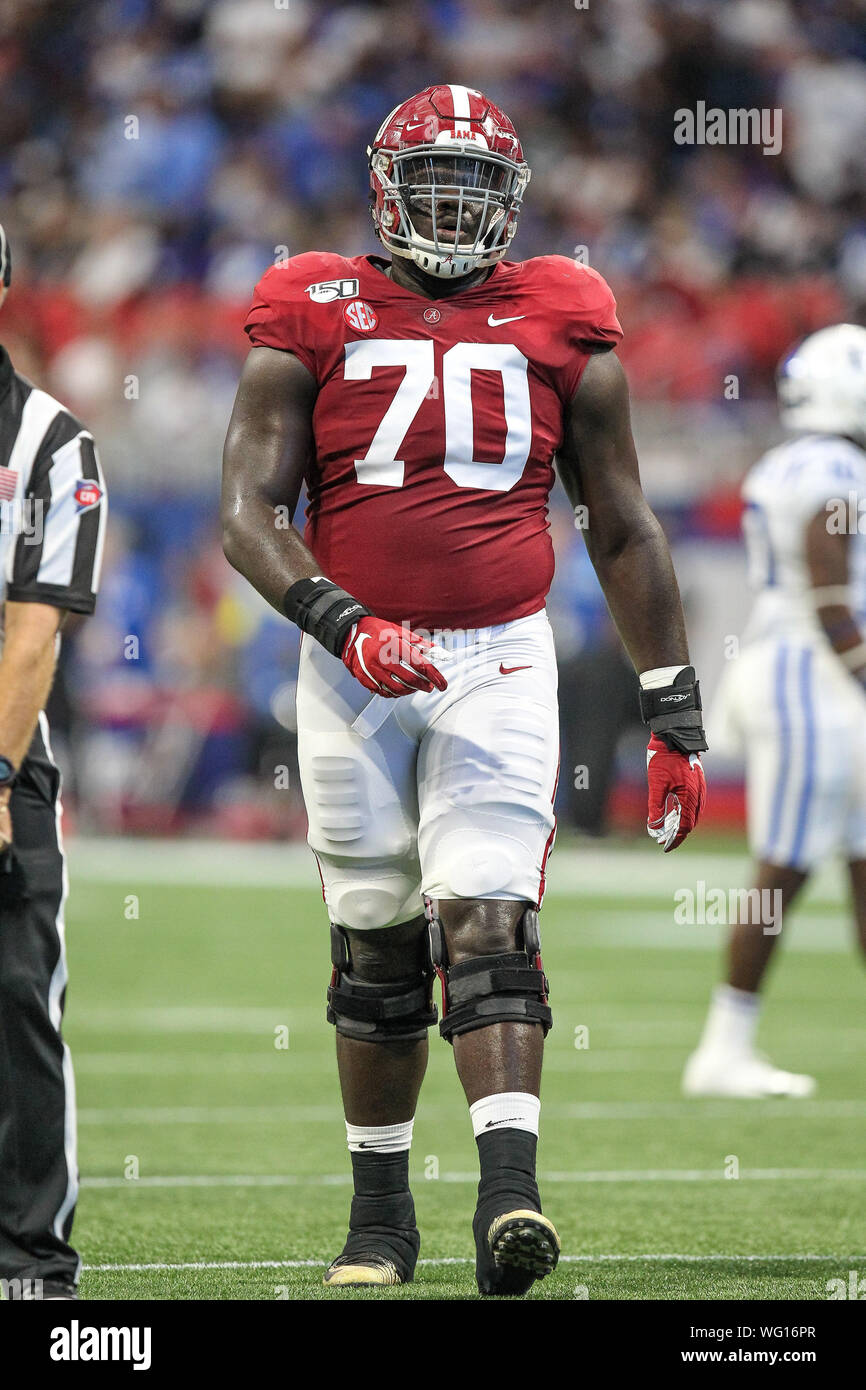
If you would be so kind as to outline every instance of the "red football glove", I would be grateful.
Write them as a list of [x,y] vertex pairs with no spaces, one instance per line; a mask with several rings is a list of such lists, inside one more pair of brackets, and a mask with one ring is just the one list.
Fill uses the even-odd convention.
[[647,826],[648,834],[662,845],[666,853],[677,848],[696,825],[706,800],[706,785],[701,761],[697,753],[686,755],[678,751],[671,751],[660,737],[652,734],[647,751],[647,770],[649,793]]
[[342,660],[353,676],[375,694],[393,698],[421,691],[430,692],[435,688],[441,691],[447,689],[447,681],[440,671],[426,659],[426,653],[433,648],[431,642],[397,623],[367,616],[352,626],[342,652]]

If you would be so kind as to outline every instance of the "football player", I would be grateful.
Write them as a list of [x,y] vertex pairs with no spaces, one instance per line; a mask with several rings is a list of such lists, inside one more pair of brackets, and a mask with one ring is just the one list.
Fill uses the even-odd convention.
[[730,936],[728,979],[715,992],[700,1045],[687,1064],[682,1085],[688,1095],[806,1097],[814,1091],[814,1078],[781,1070],[755,1050],[761,986],[786,913],[811,872],[833,852],[847,859],[860,945],[866,950],[866,328],[842,323],[811,335],[781,363],[778,382],[781,423],[796,437],[767,453],[748,474],[743,487],[745,532],[751,584],[758,594],[740,651],[721,686],[711,728],[721,746],[745,749],[749,835],[759,888]]
[[[701,713],[668,546],[640,490],[623,370],[613,350],[622,336],[610,290],[597,272],[556,255],[518,263],[506,260],[529,175],[516,130],[502,111],[477,90],[442,84],[409,99],[386,117],[369,151],[372,217],[388,258],[311,253],[274,266],[259,283],[246,326],[251,341],[225,448],[223,508],[226,556],[273,605],[304,630],[297,703],[302,784],[331,927],[333,974],[328,994],[355,1186],[347,1243],[324,1277],[328,1285],[399,1284],[412,1279],[420,1245],[407,1171],[413,1119],[426,1064],[434,972],[443,987],[442,1034],[452,1045],[478,1145],[481,1174],[474,1225],[479,1289],[485,1294],[521,1294],[556,1265],[560,1240],[541,1208],[535,1173],[543,1040],[552,1022],[536,924],[553,836],[559,741],[555,658],[544,604],[554,565],[546,514],[555,457],[572,504],[588,509],[590,553],[642,685],[641,705],[650,728],[650,831],[670,850],[694,827],[703,798]],[[305,482],[309,500],[304,538],[286,525]]]

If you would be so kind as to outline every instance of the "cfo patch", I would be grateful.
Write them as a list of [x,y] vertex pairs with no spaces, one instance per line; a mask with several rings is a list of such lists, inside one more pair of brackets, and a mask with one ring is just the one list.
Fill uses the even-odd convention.
[[79,479],[76,485],[74,494],[76,505],[76,510],[80,512],[91,509],[99,504],[103,496],[103,491],[99,484],[92,480]]

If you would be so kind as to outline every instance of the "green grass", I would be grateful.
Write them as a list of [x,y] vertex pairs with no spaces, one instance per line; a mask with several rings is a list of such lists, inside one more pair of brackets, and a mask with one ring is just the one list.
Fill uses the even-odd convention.
[[[311,867],[308,888],[277,887],[267,872],[258,888],[222,882],[225,858],[213,851],[211,873],[195,867],[193,883],[160,882],[160,860],[128,848],[129,869],[94,878],[94,854],[74,856],[68,932],[71,977],[66,1028],[77,1070],[83,1186],[74,1235],[85,1262],[81,1293],[88,1299],[476,1298],[471,1259],[476,1150],[449,1048],[435,1034],[415,1132],[411,1169],[424,1258],[414,1286],[378,1293],[323,1290],[321,1270],[343,1245],[350,1192],[331,1029],[324,1020],[323,996],[328,972],[327,924]],[[567,1261],[530,1296],[556,1299],[824,1299],[827,1279],[848,1277],[850,1257],[866,1252],[866,1103],[863,1099],[864,979],[846,944],[843,907],[833,893],[805,907],[774,977],[760,1042],[780,1063],[819,1076],[818,1098],[804,1103],[685,1102],[678,1096],[681,1067],[698,1034],[718,963],[718,930],[673,926],[670,884],[702,873],[699,855],[665,861],[664,885],[653,848],[617,851],[609,877],[595,847],[568,856],[573,878],[586,858],[588,887],[548,898],[542,920],[556,1022],[547,1044],[539,1160],[545,1208],[559,1228]],[[153,1185],[152,1179],[278,1179],[229,1185]],[[737,876],[739,860],[716,856],[712,869]],[[123,915],[130,893],[139,898],[138,920]],[[579,1025],[589,1029],[589,1048],[574,1047]],[[254,852],[239,846],[226,852],[236,863]],[[288,1027],[289,1047],[276,1048],[277,1030]],[[176,1268],[232,1262],[236,1268]],[[723,1176],[736,1159],[740,1177]],[[176,1267],[132,1271],[139,1264]]]

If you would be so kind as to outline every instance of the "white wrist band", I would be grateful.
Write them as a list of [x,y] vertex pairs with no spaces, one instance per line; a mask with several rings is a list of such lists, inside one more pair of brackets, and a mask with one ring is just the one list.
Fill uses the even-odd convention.
[[686,665],[675,665],[649,670],[640,674],[640,684],[642,689],[647,690],[661,688],[672,684],[679,673],[686,669]]
[[848,585],[832,585],[814,588],[810,591],[814,606],[819,609],[823,607],[851,607],[851,593]]
[[845,666],[852,671],[857,671],[862,667],[866,666],[866,642],[861,642],[841,653],[837,653]]

